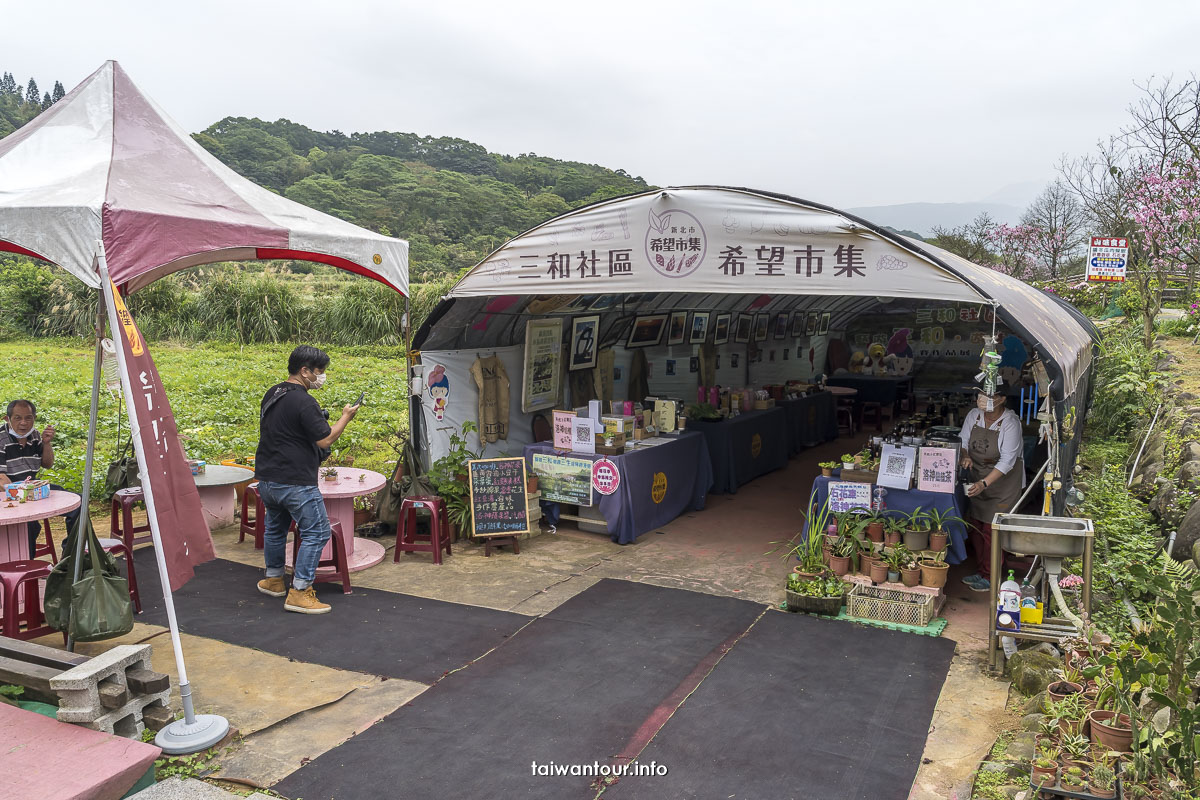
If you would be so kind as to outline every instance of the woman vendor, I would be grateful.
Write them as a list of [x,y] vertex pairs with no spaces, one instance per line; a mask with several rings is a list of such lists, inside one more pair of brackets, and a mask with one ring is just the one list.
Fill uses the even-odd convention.
[[992,520],[995,513],[1009,513],[1019,500],[1025,484],[1025,472],[1023,460],[1023,433],[1020,418],[1006,407],[1005,396],[999,393],[988,394],[985,389],[977,395],[977,407],[966,414],[960,434],[962,444],[961,465],[970,474],[966,493],[969,499],[969,532],[979,571],[962,579],[972,590],[989,591],[991,577],[990,573]]

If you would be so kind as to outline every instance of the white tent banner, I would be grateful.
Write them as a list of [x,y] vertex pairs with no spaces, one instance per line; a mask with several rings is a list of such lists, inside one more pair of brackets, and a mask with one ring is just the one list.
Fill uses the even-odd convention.
[[950,271],[836,212],[750,192],[696,187],[655,191],[598,204],[555,219],[508,242],[479,264],[452,290],[450,297],[513,295],[679,292],[734,294],[860,295],[979,302],[982,296]]

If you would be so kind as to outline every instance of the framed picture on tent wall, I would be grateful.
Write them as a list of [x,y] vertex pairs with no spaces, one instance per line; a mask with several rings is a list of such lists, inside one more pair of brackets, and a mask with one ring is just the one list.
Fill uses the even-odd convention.
[[669,346],[683,344],[685,340],[687,332],[687,319],[688,315],[686,311],[678,311],[670,313],[670,324],[667,343]]
[[706,341],[710,317],[710,312],[694,312],[692,316],[692,322],[690,330],[689,341],[690,344],[702,344]]
[[818,329],[818,335],[825,335],[829,333],[831,318],[831,312],[822,312]]
[[806,312],[800,311],[793,311],[791,319],[791,337],[799,337],[805,335],[805,330]]
[[789,315],[786,313],[780,313],[776,316],[773,334],[775,339],[782,339],[786,338],[788,333]]
[[668,317],[667,313],[638,316],[631,327],[629,336],[625,348],[632,348],[656,346],[661,341]]
[[813,311],[809,313],[808,311],[805,329],[805,333],[809,336],[816,335],[819,324],[820,312]]
[[748,343],[752,332],[753,322],[753,317],[748,314],[739,314],[737,326],[735,334],[735,342],[740,343]]
[[526,324],[526,331],[522,388],[522,409],[525,413],[555,406],[558,402],[562,380],[562,335],[563,319],[551,319],[529,320]]
[[714,345],[720,345],[727,344],[729,340],[731,314],[726,313],[716,315],[714,326]]
[[572,330],[570,355],[568,371],[595,367],[597,360],[599,315],[577,317],[572,320]]
[[760,313],[755,316],[754,342],[763,342],[767,340],[769,331],[770,317],[769,313]]

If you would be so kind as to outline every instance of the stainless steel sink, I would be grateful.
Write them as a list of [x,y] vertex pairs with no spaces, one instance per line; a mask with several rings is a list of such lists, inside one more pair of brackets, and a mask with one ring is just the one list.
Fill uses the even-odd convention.
[[1038,555],[1050,558],[1083,556],[1087,539],[1094,536],[1092,520],[1083,518],[1006,514],[997,513],[993,519],[993,532],[1000,537],[1000,545],[1003,550],[1020,555]]

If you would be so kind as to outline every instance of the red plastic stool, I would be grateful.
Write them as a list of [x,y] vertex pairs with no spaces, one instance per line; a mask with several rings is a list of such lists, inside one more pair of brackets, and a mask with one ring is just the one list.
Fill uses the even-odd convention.
[[[322,559],[318,561],[314,583],[335,581],[341,583],[344,595],[352,593],[348,567],[348,560],[342,535],[342,528],[339,521],[331,521],[332,535],[330,541],[332,547],[333,557],[329,559]],[[293,574],[301,540],[295,521],[290,525],[290,531],[294,534],[292,554]],[[319,570],[326,567],[331,567],[336,571],[322,575]]]
[[50,564],[56,564],[58,559],[49,519],[43,519],[43,530],[46,541],[45,545],[37,545],[32,556],[33,559],[38,559],[42,556],[47,555],[51,557]]
[[[239,530],[239,543],[243,542],[247,534],[253,535],[255,549],[262,550],[264,546],[265,509],[257,490],[258,483],[254,482],[248,485],[242,494]],[[253,514],[250,514],[250,502],[253,496],[254,508]]]
[[[2,634],[9,638],[26,640],[40,637],[57,631],[45,624],[39,593],[39,580],[48,576],[51,568],[47,562],[34,560],[21,560],[0,564],[0,587],[2,591],[3,613]],[[19,610],[18,594],[24,586],[24,611]],[[68,635],[63,632],[64,644]]]
[[130,551],[138,544],[152,541],[152,535],[136,536],[141,533],[148,534],[151,529],[149,524],[134,527],[133,520],[133,508],[135,504],[140,503],[144,504],[144,494],[141,487],[132,487],[118,490],[113,496],[112,501],[110,520],[110,535],[114,538],[121,539]]
[[134,612],[140,614],[142,609],[140,599],[132,556],[132,551],[126,543],[120,539],[98,537],[99,542],[106,553],[123,556],[126,564],[126,575],[130,596],[133,606]]
[[[450,524],[444,501],[440,496],[411,496],[402,498],[398,516],[394,563],[399,562],[401,553],[414,552],[432,552],[434,563],[438,565],[442,564],[442,548],[449,556],[451,552]],[[430,534],[427,536],[418,532],[417,517],[417,510],[427,510],[430,514]]]

